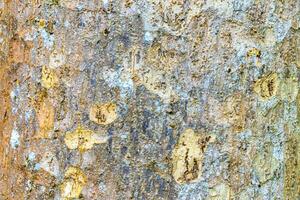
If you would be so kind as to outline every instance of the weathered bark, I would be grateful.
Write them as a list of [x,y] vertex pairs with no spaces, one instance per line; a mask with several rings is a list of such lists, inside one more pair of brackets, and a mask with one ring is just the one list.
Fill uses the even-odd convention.
[[300,198],[300,139],[299,135],[300,103],[299,82],[300,54],[300,0],[243,0],[85,0],[81,1],[67,0],[30,0],[26,1],[2,0],[0,6],[0,199],[211,199],[219,200],[230,199],[288,199],[295,200]]

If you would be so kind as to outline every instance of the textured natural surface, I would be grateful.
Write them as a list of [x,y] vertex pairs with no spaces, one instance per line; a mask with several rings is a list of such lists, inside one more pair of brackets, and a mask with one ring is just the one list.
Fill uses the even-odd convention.
[[248,199],[268,200],[279,199],[300,200],[300,93],[299,89],[300,67],[300,0],[79,0],[0,0],[0,200],[81,199],[94,200],[98,199],[111,200],[135,199],[156,200],[192,200],[211,199],[215,200]]

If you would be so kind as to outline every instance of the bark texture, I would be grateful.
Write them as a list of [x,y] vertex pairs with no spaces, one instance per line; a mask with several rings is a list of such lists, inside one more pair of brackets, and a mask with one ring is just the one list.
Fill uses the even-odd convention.
[[272,199],[298,200],[300,196],[300,97],[299,89],[300,65],[300,0],[294,0],[23,0],[0,0],[0,200],[70,199],[105,200],[140,199],[151,200],[193,200],[210,199],[214,200],[249,199],[267,200]]

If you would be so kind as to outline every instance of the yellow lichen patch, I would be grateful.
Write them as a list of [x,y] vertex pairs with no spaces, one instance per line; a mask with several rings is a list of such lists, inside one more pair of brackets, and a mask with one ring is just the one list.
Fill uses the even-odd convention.
[[125,0],[125,3],[124,1],[125,5],[126,9],[127,8],[131,7],[134,2],[132,1],[134,0]]
[[254,91],[264,100],[268,99],[273,96],[277,94],[279,83],[278,77],[276,73],[272,73],[268,75],[263,77],[255,82],[254,87]]
[[187,129],[180,137],[178,142],[175,147],[172,154],[172,167],[173,165],[172,173],[175,180],[179,184],[197,181],[200,177],[202,173],[202,162],[207,145],[215,139],[211,136],[207,135],[200,135],[196,133],[191,129]]
[[61,197],[66,200],[69,199],[79,198],[79,197],[84,186],[87,182],[87,178],[86,177],[83,173],[81,169],[74,167],[69,167],[65,173],[64,181],[63,182],[61,186]]
[[38,23],[39,27],[40,28],[44,28],[46,25],[46,21],[44,19],[40,19]]
[[37,115],[39,126],[39,133],[37,137],[40,138],[48,138],[49,136],[49,132],[53,129],[54,125],[54,123],[55,111],[53,106],[50,101],[46,100],[42,101],[37,109]]
[[117,119],[117,108],[116,104],[112,103],[106,103],[102,104],[96,104],[91,106],[89,116],[90,120],[94,122],[102,125],[106,125],[111,123],[115,120]]
[[247,57],[253,57],[251,56],[260,57],[261,55],[261,51],[256,48],[252,48],[254,49],[250,49],[247,53]]
[[54,70],[48,68],[44,66],[43,65],[42,72],[42,78],[41,80],[42,86],[48,89],[54,87],[58,82],[58,78]]
[[[256,58],[260,58],[261,56],[261,52],[260,50],[256,48],[254,48],[250,49],[247,53],[247,58],[254,58],[252,57]],[[258,65],[260,68],[261,64],[260,61],[258,60],[260,59],[255,59],[255,63],[257,67]]]
[[54,69],[64,65],[65,63],[65,59],[66,59],[64,54],[62,53],[64,52],[59,52],[55,50],[51,53],[51,54],[49,58],[49,68],[50,68]]
[[107,140],[107,138],[104,138],[99,136],[92,131],[87,129],[82,128],[84,127],[79,126],[75,131],[71,132],[67,132],[64,139],[65,143],[69,149],[76,149],[78,148],[80,152],[83,152],[92,148],[94,144],[98,144],[105,143]]

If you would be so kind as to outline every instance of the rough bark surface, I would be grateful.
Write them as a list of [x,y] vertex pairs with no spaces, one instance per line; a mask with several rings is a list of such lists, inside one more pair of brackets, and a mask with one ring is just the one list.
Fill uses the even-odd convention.
[[300,200],[300,95],[299,90],[300,64],[300,0],[96,0],[0,0],[0,200],[43,199],[102,199],[106,200],[141,199],[191,200],[210,199],[216,200],[281,199]]

